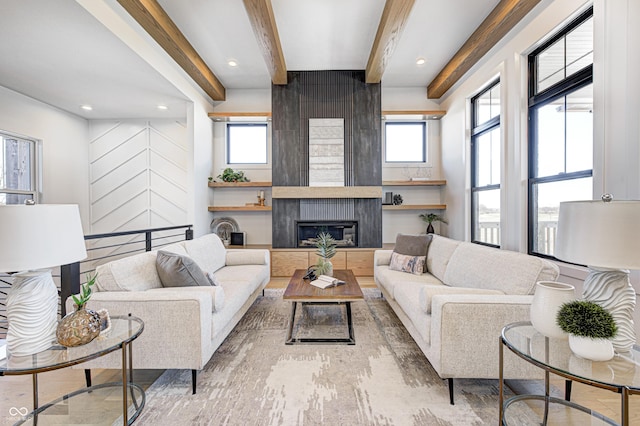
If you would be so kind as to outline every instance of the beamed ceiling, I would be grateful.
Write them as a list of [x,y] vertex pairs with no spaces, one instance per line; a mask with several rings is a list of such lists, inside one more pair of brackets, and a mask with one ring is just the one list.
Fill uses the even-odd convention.
[[[129,108],[135,109],[135,104],[163,98],[165,104],[184,102],[184,97],[126,45],[107,29],[108,25],[97,11],[102,7],[108,8],[148,34],[214,102],[225,101],[227,89],[268,89],[271,84],[287,84],[287,71],[343,69],[365,69],[367,83],[380,83],[385,87],[422,87],[426,98],[439,100],[445,93],[542,0],[234,0],[66,0],[62,2],[43,0],[3,0],[0,9],[4,24],[0,28],[0,53],[7,65],[0,68],[0,85],[86,117],[106,118],[117,113],[129,113],[123,103],[113,99],[116,92],[137,93]],[[101,95],[108,106],[101,112],[84,113],[77,110],[77,104],[83,102],[100,103]],[[227,65],[231,58],[238,63],[235,68]],[[425,58],[424,65],[416,65],[417,58]],[[59,83],[51,88],[51,80]]]

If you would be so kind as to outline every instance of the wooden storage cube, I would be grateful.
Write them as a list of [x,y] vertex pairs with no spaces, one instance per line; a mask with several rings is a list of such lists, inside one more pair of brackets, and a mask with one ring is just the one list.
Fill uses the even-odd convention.
[[271,251],[271,275],[275,277],[291,277],[296,269],[307,269],[309,265],[309,256],[307,251]]
[[356,276],[373,276],[374,258],[374,251],[347,251],[346,256],[347,269],[351,269]]

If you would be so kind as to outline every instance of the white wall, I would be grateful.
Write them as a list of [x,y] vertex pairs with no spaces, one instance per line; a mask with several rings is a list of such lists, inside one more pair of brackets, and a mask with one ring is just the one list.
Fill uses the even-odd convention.
[[13,133],[42,140],[42,192],[41,203],[58,204],[66,203],[78,204],[85,233],[89,233],[89,194],[88,181],[89,169],[87,160],[88,156],[88,122],[84,119],[0,86],[0,129]]

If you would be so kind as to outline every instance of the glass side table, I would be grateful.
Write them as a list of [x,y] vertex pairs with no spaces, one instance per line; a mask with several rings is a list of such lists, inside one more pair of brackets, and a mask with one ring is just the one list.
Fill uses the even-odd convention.
[[[536,424],[551,424],[553,416],[558,413],[564,416],[562,422],[556,424],[617,424],[616,422],[594,411],[565,399],[554,398],[549,395],[549,375],[553,373],[568,380],[568,389],[570,389],[570,380],[621,394],[621,424],[625,426],[629,425],[629,394],[640,394],[640,351],[636,348],[625,356],[616,354],[610,361],[598,362],[588,360],[575,356],[570,349],[567,340],[548,338],[537,332],[529,322],[517,322],[504,327],[501,334],[499,357],[499,379],[500,421],[502,425],[515,424],[522,424],[522,409],[536,417]],[[504,350],[505,346],[512,352],[526,361],[544,370],[545,382],[545,395],[516,395],[504,401],[504,377],[503,372]]]
[[[103,400],[113,393],[114,387],[122,387],[122,421],[124,425],[130,425],[137,418],[145,404],[145,394],[143,389],[133,382],[132,355],[132,342],[143,332],[144,324],[142,320],[133,316],[113,316],[111,320],[111,325],[110,329],[86,345],[68,348],[57,345],[46,350],[32,355],[17,357],[10,356],[0,361],[0,376],[32,374],[34,410],[20,418],[15,425],[30,424],[37,425],[39,415],[43,421],[47,410],[56,411],[55,419],[58,423],[63,420],[59,414],[60,409],[56,410],[57,406],[68,405],[66,410],[70,411],[71,399],[78,400],[81,405],[94,400]],[[122,382],[100,384],[84,388],[63,396],[45,405],[39,406],[38,399],[38,374],[49,371],[65,368],[106,355],[117,350],[121,350],[122,364]],[[65,424],[72,424],[69,419]]]

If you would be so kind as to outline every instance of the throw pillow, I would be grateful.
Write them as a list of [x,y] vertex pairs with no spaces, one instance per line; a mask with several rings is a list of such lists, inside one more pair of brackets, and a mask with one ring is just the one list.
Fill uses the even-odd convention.
[[[432,235],[428,234],[408,235],[410,234],[398,234],[396,238],[396,242],[393,253],[405,256],[416,257],[416,259],[402,258],[396,257],[396,270],[402,270],[402,268],[409,268],[409,262],[411,271],[404,271],[416,274],[420,274],[427,271],[426,268],[426,257],[429,245],[432,239]],[[422,264],[422,269],[417,271],[418,266]]]
[[156,258],[156,269],[163,287],[209,286],[211,285],[205,274],[195,262],[195,261],[188,256],[164,251],[158,251]]
[[426,256],[413,256],[401,254],[395,252],[392,252],[389,267],[390,270],[405,272],[418,275],[422,274],[425,268]]

